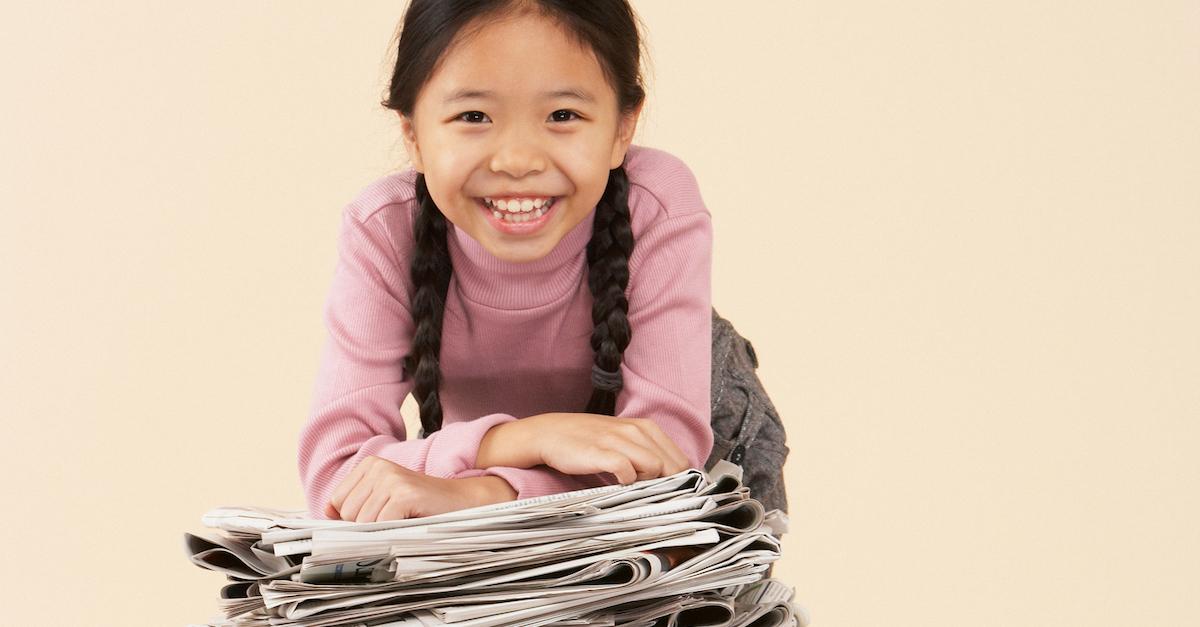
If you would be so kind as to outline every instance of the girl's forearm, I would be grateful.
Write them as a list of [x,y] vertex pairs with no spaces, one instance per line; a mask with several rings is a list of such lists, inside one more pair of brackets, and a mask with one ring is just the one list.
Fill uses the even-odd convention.
[[495,466],[501,466],[519,468],[531,468],[543,463],[536,446],[535,436],[526,432],[534,424],[527,418],[497,425],[488,430],[480,443],[474,467],[484,469]]
[[473,499],[475,506],[480,506],[516,500],[518,493],[504,478],[495,476],[479,476],[462,480],[471,483],[476,490]]

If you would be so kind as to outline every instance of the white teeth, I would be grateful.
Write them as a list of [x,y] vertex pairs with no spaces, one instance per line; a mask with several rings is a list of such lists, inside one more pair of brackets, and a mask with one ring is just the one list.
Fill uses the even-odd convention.
[[483,201],[486,206],[495,210],[513,213],[529,213],[536,209],[547,207],[555,202],[553,198],[540,198],[534,199],[530,198],[520,199],[496,199],[484,198]]
[[541,199],[501,200],[495,200],[484,198],[484,204],[492,209],[492,213],[495,218],[512,223],[521,223],[537,219],[546,214],[555,202],[554,198]]

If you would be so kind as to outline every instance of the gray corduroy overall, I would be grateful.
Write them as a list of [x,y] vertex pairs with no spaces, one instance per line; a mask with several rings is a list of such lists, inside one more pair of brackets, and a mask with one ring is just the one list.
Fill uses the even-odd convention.
[[719,316],[714,307],[712,314],[712,337],[711,422],[714,433],[714,446],[705,466],[706,471],[722,458],[739,465],[744,469],[742,483],[750,489],[750,496],[761,502],[766,510],[778,509],[786,513],[787,501],[783,475],[783,466],[789,452],[784,427],[756,372],[758,361],[752,345],[736,331],[729,321]]

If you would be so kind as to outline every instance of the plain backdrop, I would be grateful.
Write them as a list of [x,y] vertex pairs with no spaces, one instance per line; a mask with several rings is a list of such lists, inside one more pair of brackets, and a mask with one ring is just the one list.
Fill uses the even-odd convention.
[[[715,223],[713,302],[757,347],[763,378],[788,427],[790,525],[776,575],[792,585],[817,626],[1104,625],[1200,625],[1200,426],[1200,4],[1181,1],[968,2],[636,0],[650,50],[648,106],[635,142],[668,150],[691,165]],[[201,528],[200,515],[218,505],[303,506],[296,464],[297,435],[310,406],[340,210],[366,183],[407,165],[395,116],[380,107],[403,2],[223,1],[207,2],[6,2],[0,5],[0,465],[3,476],[4,625],[183,625],[212,617],[222,577],[187,562],[181,533]]]

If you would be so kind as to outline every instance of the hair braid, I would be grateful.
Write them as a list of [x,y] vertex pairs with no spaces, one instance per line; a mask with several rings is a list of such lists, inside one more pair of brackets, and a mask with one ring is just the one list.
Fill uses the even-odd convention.
[[[619,374],[623,352],[631,339],[631,329],[627,318],[628,302],[625,293],[629,280],[628,262],[634,246],[628,202],[629,182],[623,165],[610,170],[608,182],[604,193],[597,205],[592,236],[587,246],[587,258],[589,266],[588,284],[593,298],[592,317],[594,325],[590,343],[595,353],[593,372],[593,392],[586,409],[588,413],[614,415],[617,393],[622,387]],[[606,372],[611,382],[604,385],[597,384],[597,376],[604,377]]]
[[410,353],[404,357],[404,367],[414,380],[413,394],[419,405],[423,432],[427,436],[441,428],[443,416],[439,390],[441,381],[440,364],[440,351],[445,302],[452,271],[452,265],[447,244],[447,221],[429,195],[423,173],[418,173],[415,186],[418,208],[414,228],[415,246],[411,261],[411,278],[414,289],[412,308],[415,329]]

